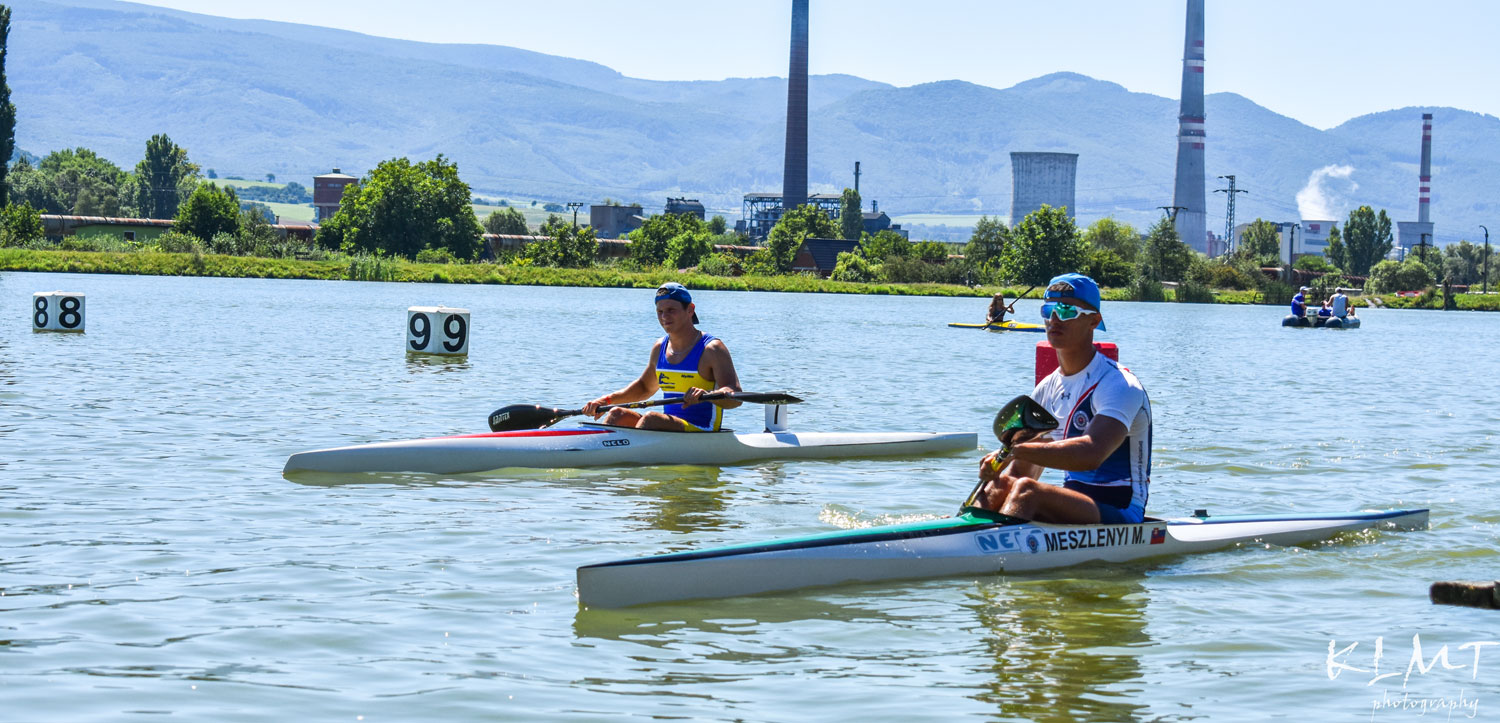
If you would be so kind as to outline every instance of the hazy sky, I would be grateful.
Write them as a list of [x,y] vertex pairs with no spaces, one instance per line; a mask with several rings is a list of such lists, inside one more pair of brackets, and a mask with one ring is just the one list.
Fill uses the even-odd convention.
[[[1323,129],[1365,113],[1416,105],[1441,105],[1500,115],[1500,2],[1489,0],[1251,0],[1250,2],[1206,1],[1207,90],[1237,92],[1274,111]],[[1179,95],[1185,0],[922,0],[811,0],[811,73],[848,73],[901,86],[955,78],[1000,89],[1054,71],[1073,71],[1172,99]],[[150,0],[147,4],[227,17],[267,19],[339,28],[374,35],[431,42],[498,44],[595,61],[633,77],[673,80],[786,75],[790,4],[784,0],[721,1],[563,0],[516,2],[373,0]]]

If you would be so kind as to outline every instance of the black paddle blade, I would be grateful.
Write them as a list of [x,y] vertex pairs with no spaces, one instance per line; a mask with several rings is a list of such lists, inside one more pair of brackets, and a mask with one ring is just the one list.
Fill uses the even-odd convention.
[[781,405],[801,403],[802,399],[783,392],[776,392],[772,393],[735,393],[729,396],[730,398],[753,404],[774,405]]
[[558,409],[546,408],[534,405],[510,405],[497,410],[488,417],[489,428],[494,432],[534,429],[545,427],[576,412]]
[[1008,402],[996,415],[993,425],[993,431],[997,439],[1003,439],[1003,435],[1010,430],[1025,429],[1048,431],[1055,429],[1059,426],[1058,420],[1039,403],[1028,395],[1020,395]]

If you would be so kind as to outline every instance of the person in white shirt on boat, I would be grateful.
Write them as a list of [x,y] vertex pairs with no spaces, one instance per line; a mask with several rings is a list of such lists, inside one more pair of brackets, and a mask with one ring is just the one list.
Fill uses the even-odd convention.
[[[1060,366],[1037,384],[1031,395],[1062,423],[1055,431],[1015,430],[1009,440],[1011,458],[1001,461],[998,451],[983,458],[980,469],[981,488],[975,499],[975,506],[1026,520],[1067,524],[1121,524],[1142,522],[1149,489],[1152,419],[1149,399],[1138,379],[1092,346],[1095,329],[1105,330],[1098,287],[1088,276],[1067,273],[1052,279],[1042,300],[1048,340],[1056,351]],[[1047,468],[1065,471],[1063,486],[1040,482],[1041,473]]]
[[1340,289],[1335,288],[1334,294],[1327,299],[1327,303],[1331,308],[1332,316],[1339,318],[1345,318],[1348,313],[1348,298]]
[[[733,393],[742,391],[730,354],[724,342],[697,329],[698,318],[689,291],[679,283],[669,281],[656,290],[655,301],[658,322],[667,334],[653,345],[648,365],[641,376],[622,389],[583,404],[582,411],[610,425],[667,431],[717,431],[721,426],[723,410],[738,407],[742,402],[730,399],[701,402],[701,396],[711,392]],[[601,413],[598,408],[605,405],[641,401],[652,397],[660,389],[666,398],[680,398],[681,402],[665,406],[661,411],[640,412],[616,407]]]

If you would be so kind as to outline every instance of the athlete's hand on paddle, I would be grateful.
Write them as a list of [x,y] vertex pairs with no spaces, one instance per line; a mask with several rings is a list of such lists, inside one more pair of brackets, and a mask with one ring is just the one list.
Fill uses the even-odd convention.
[[[580,409],[567,410],[529,405],[512,405],[500,408],[489,416],[488,422],[492,431],[497,432],[544,428],[568,417],[587,414],[595,417],[614,408],[640,408],[666,405],[676,403],[678,399],[658,399],[616,404],[603,403],[608,398],[601,398],[590,402]],[[697,401],[704,402],[720,399],[732,399],[751,404],[778,405],[801,403],[801,399],[784,392],[764,393],[742,392],[712,392],[704,393],[700,391]]]
[[1027,395],[1021,395],[1008,402],[997,414],[992,425],[992,430],[1002,445],[1001,449],[985,456],[980,466],[979,475],[980,480],[963,505],[961,512],[973,506],[980,493],[987,485],[1000,482],[1005,465],[1010,461],[1012,447],[1047,435],[1058,426],[1058,420],[1038,402]]

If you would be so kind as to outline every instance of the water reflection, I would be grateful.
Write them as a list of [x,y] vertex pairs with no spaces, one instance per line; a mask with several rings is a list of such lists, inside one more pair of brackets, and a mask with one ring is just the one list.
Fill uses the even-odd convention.
[[[481,473],[450,475],[415,473],[337,473],[298,471],[285,474],[287,480],[300,485],[319,487],[372,486],[427,487],[445,487],[498,484],[538,484],[557,487],[571,493],[585,492],[589,495],[609,494],[640,501],[624,515],[631,531],[656,530],[679,534],[726,529],[740,526],[729,521],[724,513],[735,486],[724,481],[720,467],[706,466],[672,465],[663,466],[598,469],[560,468],[556,469],[510,468]],[[784,479],[784,472],[775,469],[759,476],[768,481]],[[596,500],[580,504],[598,505]]]
[[1141,671],[1136,649],[1152,643],[1146,631],[1144,587],[1137,571],[1114,575],[1101,569],[1102,577],[1063,579],[1031,579],[976,586],[965,603],[981,624],[985,654],[984,668],[994,677],[988,688],[974,695],[976,699],[995,705],[1004,716],[1028,720],[1086,721],[1135,721],[1147,708],[1131,700],[1139,700]]
[[471,368],[467,356],[438,355],[407,352],[405,361],[408,373],[415,374],[428,372],[439,373],[462,371]]

